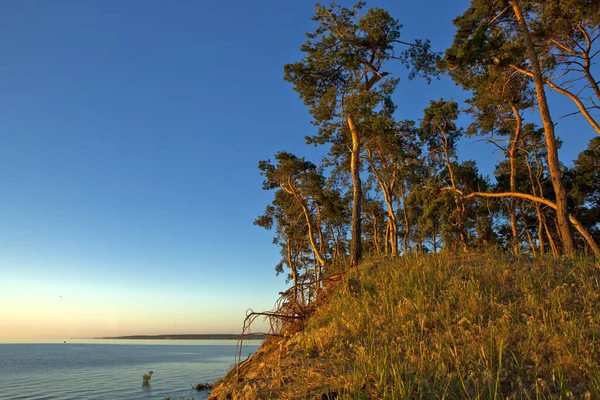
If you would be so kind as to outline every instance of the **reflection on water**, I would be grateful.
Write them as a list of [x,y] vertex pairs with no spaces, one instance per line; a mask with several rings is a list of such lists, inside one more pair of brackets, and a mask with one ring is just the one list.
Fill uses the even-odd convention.
[[[0,344],[0,399],[14,400],[19,399],[162,399],[167,396],[177,399],[181,396],[194,397],[198,400],[206,398],[205,394],[194,392],[190,385],[218,379],[230,369],[235,360],[236,341],[226,340],[195,341],[163,340],[82,340],[66,342],[42,343]],[[243,349],[243,357],[257,350],[260,341],[247,341]],[[142,387],[142,376],[150,370],[154,372],[149,387]]]

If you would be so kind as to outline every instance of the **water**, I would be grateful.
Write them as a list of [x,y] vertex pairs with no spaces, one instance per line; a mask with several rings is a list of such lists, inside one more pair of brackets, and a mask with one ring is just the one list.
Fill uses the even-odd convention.
[[[196,392],[190,385],[215,380],[225,375],[235,362],[236,341],[199,340],[195,341],[82,340],[65,343],[36,343],[14,344],[0,343],[0,399],[5,400],[25,399],[29,400],[112,399],[145,400],[154,399],[163,400],[167,395],[176,400],[182,396],[199,400],[207,398],[207,392]],[[256,351],[260,341],[247,341],[243,348],[243,358]],[[142,376],[150,370],[154,371],[148,388],[142,385]]]

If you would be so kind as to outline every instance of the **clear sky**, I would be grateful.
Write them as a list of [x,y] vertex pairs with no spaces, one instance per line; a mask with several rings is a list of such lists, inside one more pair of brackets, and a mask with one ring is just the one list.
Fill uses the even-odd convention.
[[[278,250],[271,242],[272,234],[252,225],[273,195],[262,191],[257,163],[283,149],[317,160],[320,151],[304,145],[304,136],[314,133],[307,110],[283,77],[283,64],[299,60],[305,32],[313,30],[314,0],[211,1],[96,0],[0,1],[0,324],[0,340],[85,337],[130,334],[240,332],[246,309],[270,309],[286,283],[272,269],[279,259]],[[387,8],[403,25],[403,39],[430,38],[435,50],[443,50],[451,43],[454,30],[451,20],[465,10],[469,1],[424,0],[419,1],[369,1],[368,5]],[[431,83],[402,81],[398,91],[399,117],[417,119],[430,99],[467,97],[447,79]],[[594,134],[584,124],[561,122],[558,133],[566,140],[560,159],[570,162]],[[488,173],[499,156],[469,140],[461,144],[461,159],[476,158],[482,170]]]

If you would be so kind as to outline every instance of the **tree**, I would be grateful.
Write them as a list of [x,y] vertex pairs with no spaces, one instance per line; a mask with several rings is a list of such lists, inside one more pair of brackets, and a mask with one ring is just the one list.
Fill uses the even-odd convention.
[[570,173],[573,185],[570,191],[570,195],[574,202],[575,214],[586,227],[594,237],[597,242],[600,242],[600,137],[595,137],[589,143],[587,149],[581,152],[575,161]]
[[540,62],[540,54],[529,26],[535,9],[536,2],[532,1],[505,0],[491,3],[484,0],[473,0],[469,9],[454,21],[458,28],[453,45],[447,50],[445,59],[451,69],[463,68],[472,70],[510,67],[516,73],[520,73],[530,78],[535,90],[537,103],[545,134],[545,139],[548,155],[548,164],[550,175],[556,198],[557,219],[563,250],[567,254],[573,254],[574,250],[572,233],[570,229],[566,191],[562,179],[558,156],[554,125],[548,105],[544,86],[546,82]]
[[[429,43],[418,41],[414,44],[409,44],[400,41],[400,24],[387,11],[377,8],[370,9],[363,15],[359,14],[366,3],[360,2],[349,9],[333,4],[328,7],[318,5],[314,19],[319,25],[315,32],[307,34],[307,42],[300,48],[306,55],[301,61],[286,65],[284,79],[292,83],[312,115],[314,124],[319,128],[318,134],[307,139],[311,144],[338,143],[334,153],[337,157],[349,152],[353,191],[353,201],[351,227],[351,264],[356,264],[362,259],[361,214],[362,192],[360,172],[364,138],[364,126],[395,88],[398,80],[391,78],[385,68],[390,60],[397,59],[413,67],[410,77],[433,72],[433,63],[437,57],[430,52]],[[395,51],[395,46],[400,43],[407,44],[409,49],[399,53]]]
[[[517,192],[516,177],[516,162],[517,154],[523,133],[523,120],[522,113],[533,105],[532,94],[527,77],[516,73],[509,67],[494,66],[493,68],[471,69],[464,68],[448,69],[450,74],[456,82],[461,84],[466,89],[471,91],[471,98],[467,101],[469,105],[468,112],[473,115],[474,120],[467,130],[467,135],[484,135],[488,136],[487,140],[502,150],[508,156],[510,168],[509,178],[510,184],[507,189],[512,192]],[[517,225],[517,201],[514,197],[509,200],[509,209],[513,247],[513,252],[517,255],[520,251],[520,243]]]
[[[398,222],[396,216],[396,206],[398,197],[404,198],[406,194],[405,184],[408,178],[415,160],[410,159],[418,159],[419,151],[414,121],[405,121],[397,122],[392,115],[392,107],[383,110],[378,114],[369,130],[365,143],[366,153],[364,157],[378,185],[386,205],[389,239],[386,243],[390,245],[391,255],[395,257],[398,253]],[[403,246],[406,253],[407,246],[406,235]],[[406,218],[406,206],[403,212]],[[408,225],[405,232],[409,233]]]
[[[470,248],[489,248],[497,243],[497,238],[493,228],[495,207],[488,202],[483,202],[461,199],[462,208],[456,210],[462,220],[463,228]],[[453,167],[455,181],[457,188],[463,192],[484,191],[488,189],[489,185],[489,181],[480,174],[474,160],[468,160],[460,163],[456,163]]]
[[459,234],[462,250],[467,252],[467,235],[464,223],[464,216],[465,206],[460,195],[456,195],[456,190],[458,187],[453,165],[456,159],[456,144],[462,133],[462,129],[457,128],[455,121],[458,117],[459,112],[457,103],[452,101],[446,101],[442,99],[436,101],[431,101],[429,107],[425,109],[423,118],[420,127],[420,132],[422,140],[426,142],[431,155],[445,164],[448,175],[450,186],[455,191],[455,224]]
[[[385,213],[383,205],[381,201],[371,198],[367,195],[365,197],[362,209],[364,216],[367,222],[365,231],[366,241],[365,249],[370,250],[378,255],[382,255],[381,242],[381,236],[380,232],[384,224],[383,222]],[[370,241],[368,238],[370,232]]]
[[279,187],[293,198],[300,209],[306,225],[308,239],[313,252],[321,267],[325,267],[326,261],[322,237],[317,221],[318,207],[318,198],[324,186],[324,179],[314,164],[287,152],[281,151],[275,157],[278,163],[274,165],[268,160],[259,162],[259,168],[264,177],[263,188],[267,190]]
[[277,275],[284,272],[284,266],[287,266],[289,270],[289,279],[293,281],[294,301],[296,305],[303,304],[305,302],[300,300],[299,293],[300,271],[302,255],[307,250],[306,231],[306,225],[299,222],[302,220],[302,211],[296,202],[293,196],[281,189],[276,191],[274,199],[272,203],[266,207],[264,214],[258,217],[254,222],[254,224],[268,230],[275,229],[276,234],[273,239],[273,243],[280,246],[281,260],[275,267]]
[[[527,193],[539,197],[552,199],[553,194],[551,183],[548,178],[547,159],[547,154],[544,142],[544,132],[533,124],[526,124],[520,127],[521,139],[514,146],[515,152],[506,151],[509,155],[509,160],[500,162],[496,167],[495,173],[497,182],[493,190],[497,192]],[[531,203],[512,197],[508,199],[511,204],[520,203],[518,219],[511,206],[511,228],[513,236],[513,246],[520,246],[522,241],[521,237],[526,236],[530,246],[532,255],[536,256],[538,249],[541,255],[545,250],[544,233],[547,237],[554,255],[558,254],[553,236],[554,229],[549,229],[546,220],[555,220],[553,215],[548,216],[540,203],[532,203],[536,213],[535,217],[531,215]],[[535,229],[537,223],[537,249],[531,234]]]
[[[546,84],[554,90],[570,99],[578,107],[579,111],[596,131],[600,135],[600,125],[589,110],[600,110],[600,93],[599,80],[595,77],[592,68],[595,58],[600,52],[597,41],[600,37],[600,4],[596,1],[572,0],[550,1],[530,0],[523,3],[537,51],[544,69],[544,79]],[[589,101],[585,98],[589,93]]]

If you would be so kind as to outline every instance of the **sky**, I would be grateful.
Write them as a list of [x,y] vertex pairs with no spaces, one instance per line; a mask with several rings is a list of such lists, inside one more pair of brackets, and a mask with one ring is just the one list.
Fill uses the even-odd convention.
[[[0,340],[73,338],[136,334],[240,332],[247,309],[270,310],[280,291],[287,289],[286,279],[273,273],[280,254],[272,242],[272,233],[251,224],[271,200],[272,193],[262,191],[257,163],[284,149],[317,161],[325,150],[306,146],[304,137],[315,132],[306,108],[283,76],[283,65],[300,60],[305,33],[313,30],[314,1],[243,1],[73,0],[41,1],[0,1],[0,332]],[[452,20],[468,7],[467,0],[371,1],[367,5],[385,8],[403,25],[402,39],[430,38],[434,50],[442,51],[451,44],[454,31]],[[402,79],[396,98],[399,118],[417,119],[431,99],[450,98],[461,102],[468,96],[447,79],[427,83]],[[559,122],[557,133],[565,140],[560,159],[569,164],[595,134],[584,123],[571,119]],[[500,155],[469,138],[460,144],[460,159],[476,159],[482,171],[490,174]],[[573,108],[555,95],[550,104],[567,114]],[[265,325],[256,325],[255,331],[265,330]]]

